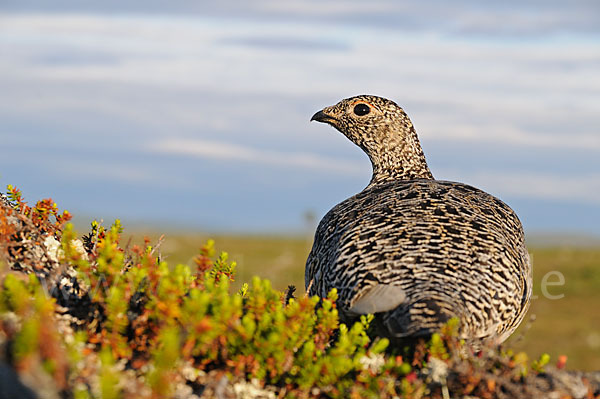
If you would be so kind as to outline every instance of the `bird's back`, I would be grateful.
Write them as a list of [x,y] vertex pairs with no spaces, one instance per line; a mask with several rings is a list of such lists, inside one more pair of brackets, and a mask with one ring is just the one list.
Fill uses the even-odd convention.
[[306,264],[306,284],[311,293],[324,297],[333,288],[337,288],[339,296],[338,302],[342,316],[349,319],[353,316],[349,310],[357,300],[376,285],[399,287],[405,296],[400,304],[393,309],[377,314],[377,321],[387,335],[396,337],[426,335],[436,330],[451,317],[456,316],[461,320],[461,335],[471,338],[491,338],[501,342],[517,327],[526,312],[531,294],[531,269],[520,222],[513,210],[500,200],[480,190],[465,184],[429,179],[398,180],[369,185],[365,190],[335,206],[322,220],[317,230],[313,247]]

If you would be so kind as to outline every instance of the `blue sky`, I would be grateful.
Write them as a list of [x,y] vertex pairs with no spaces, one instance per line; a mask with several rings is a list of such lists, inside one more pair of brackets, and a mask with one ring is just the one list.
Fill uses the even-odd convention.
[[579,232],[600,235],[600,4],[594,1],[558,1],[483,3],[478,2],[306,1],[205,2],[177,1],[3,1],[0,7],[0,185],[17,184],[30,199],[52,196],[60,206],[86,218],[121,218],[130,222],[158,225],[183,225],[200,230],[287,231],[303,229],[303,214],[310,209],[320,217],[336,203],[361,190],[370,178],[370,163],[360,150],[328,126],[307,122],[314,112],[345,97],[365,93],[387,96],[403,106],[414,122],[435,178],[471,183],[500,197],[517,211],[528,232]]

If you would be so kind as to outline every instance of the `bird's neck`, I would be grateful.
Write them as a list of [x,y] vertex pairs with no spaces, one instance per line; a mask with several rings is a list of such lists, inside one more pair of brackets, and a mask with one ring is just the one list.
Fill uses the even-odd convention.
[[387,145],[379,147],[379,151],[373,152],[367,152],[371,161],[373,168],[373,175],[369,185],[398,180],[433,179],[433,176],[428,166],[414,127],[410,126],[406,133],[402,135],[403,139],[397,142],[387,140]]

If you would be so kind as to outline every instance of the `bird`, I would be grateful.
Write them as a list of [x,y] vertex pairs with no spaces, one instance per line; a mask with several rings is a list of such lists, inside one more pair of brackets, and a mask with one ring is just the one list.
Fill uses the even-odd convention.
[[529,307],[532,290],[532,266],[525,244],[522,224],[515,212],[501,200],[468,184],[435,179],[428,166],[414,126],[404,110],[393,101],[373,95],[361,95],[344,99],[315,113],[310,120],[331,125],[364,151],[372,164],[372,179],[362,191],[333,207],[319,222],[305,269],[305,287],[308,294],[325,298],[332,289],[337,289],[336,305],[342,322],[348,323],[365,314],[373,314],[377,333],[394,340],[431,336],[452,318],[459,319],[458,336],[472,342],[490,342],[498,345],[510,336],[522,321]]

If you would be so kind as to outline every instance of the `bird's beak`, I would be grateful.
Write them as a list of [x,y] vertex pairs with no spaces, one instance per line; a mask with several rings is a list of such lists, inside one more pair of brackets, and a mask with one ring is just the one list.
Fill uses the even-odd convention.
[[324,112],[324,110],[321,110],[316,113],[311,117],[310,121],[317,121],[319,122],[332,124],[337,122],[336,118]]

